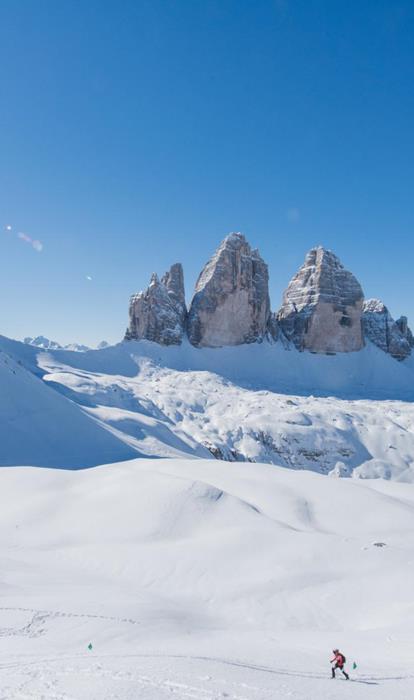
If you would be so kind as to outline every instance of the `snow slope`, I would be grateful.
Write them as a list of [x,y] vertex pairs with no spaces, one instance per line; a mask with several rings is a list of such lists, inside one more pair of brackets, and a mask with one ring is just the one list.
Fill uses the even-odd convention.
[[75,404],[54,391],[42,381],[5,353],[0,351],[0,465],[26,464],[75,468],[96,465],[106,461],[115,461],[122,452],[125,459],[130,459],[139,455],[136,450],[114,436],[109,430]]
[[[15,700],[127,700],[200,699],[264,700],[290,698],[297,700],[388,699],[411,700],[414,692],[414,637],[412,593],[414,582],[414,486],[392,482],[332,479],[308,472],[298,472],[260,464],[230,464],[212,460],[139,460],[76,472],[26,468],[0,469],[2,504],[0,514],[0,697]],[[338,645],[358,667],[351,683],[329,679],[330,649]]]
[[[215,350],[201,350],[188,346],[164,348],[148,342],[130,343],[82,354],[62,351],[46,352],[0,337],[0,347],[19,360],[22,366],[37,377],[36,389],[51,398],[53,393],[59,395],[60,406],[68,405],[69,415],[79,414],[78,419],[93,429],[110,432],[111,448],[107,451],[100,449],[101,439],[91,439],[87,431],[73,431],[70,420],[59,420],[60,429],[71,437],[76,434],[77,458],[69,457],[64,442],[55,446],[48,441],[49,423],[39,415],[36,434],[43,435],[40,450],[32,440],[23,456],[9,441],[9,449],[0,453],[0,464],[41,464],[49,466],[81,466],[83,448],[89,451],[89,465],[137,456],[166,457],[207,457],[212,455],[227,460],[266,462],[296,469],[308,469],[326,474],[333,470],[341,475],[378,476],[410,482],[414,480],[414,405],[411,400],[414,374],[409,362],[399,363],[371,345],[358,354],[322,356],[288,350],[267,343]],[[1,409],[7,417],[10,405],[7,400]],[[36,411],[37,400],[32,399],[32,414]],[[7,422],[2,427],[9,434]],[[0,395],[0,408],[5,397]],[[21,390],[14,389],[17,398]]]
[[358,352],[333,355],[323,355],[297,351],[293,348],[267,342],[225,348],[195,348],[186,341],[180,346],[165,347],[146,341],[132,341],[102,349],[79,353],[62,350],[45,351],[0,336],[0,349],[17,358],[34,372],[42,358],[51,357],[56,363],[82,370],[131,377],[137,375],[137,364],[143,361],[182,372],[187,371],[205,371],[218,374],[228,381],[253,390],[270,390],[278,393],[321,396],[333,396],[350,399],[397,400],[414,401],[414,357],[398,362],[369,342],[365,348]]

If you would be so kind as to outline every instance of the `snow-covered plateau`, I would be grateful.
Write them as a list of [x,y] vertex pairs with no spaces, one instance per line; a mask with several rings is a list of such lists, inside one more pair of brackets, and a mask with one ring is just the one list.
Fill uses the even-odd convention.
[[[0,337],[0,694],[3,700],[160,700],[170,698],[253,700],[412,699],[414,694],[414,365],[411,356],[400,363],[370,343],[360,352],[321,356],[268,342],[224,348],[195,348],[188,343],[166,348],[147,341],[131,342],[83,353],[41,348]],[[346,654],[352,682],[330,678],[329,659],[335,646]]]

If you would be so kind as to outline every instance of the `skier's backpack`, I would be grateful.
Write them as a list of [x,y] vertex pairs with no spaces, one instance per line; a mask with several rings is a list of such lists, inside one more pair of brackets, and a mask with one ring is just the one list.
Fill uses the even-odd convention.
[[346,657],[342,654],[341,653],[343,664],[347,663],[346,662]]

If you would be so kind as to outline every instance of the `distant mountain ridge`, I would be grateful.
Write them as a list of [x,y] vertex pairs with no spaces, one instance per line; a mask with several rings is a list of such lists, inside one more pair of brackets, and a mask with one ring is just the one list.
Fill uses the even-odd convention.
[[345,269],[338,257],[332,252],[320,246],[309,250],[304,263],[288,285],[279,311],[271,312],[268,286],[269,278],[267,265],[256,249],[252,249],[242,233],[231,233],[222,242],[199,276],[192,301],[187,312],[185,301],[183,268],[180,263],[175,263],[161,279],[153,273],[148,289],[131,297],[129,311],[130,323],[125,335],[125,340],[150,340],[161,345],[180,345],[186,337],[194,347],[223,347],[268,341],[292,344],[299,350],[320,354],[332,354],[360,351],[368,340],[397,360],[403,360],[410,355],[414,346],[414,339],[404,315],[395,322],[381,300],[365,300],[361,285],[352,273]]
[[[30,337],[25,337],[23,343],[37,347],[46,350],[57,350],[62,349],[77,352],[85,352],[91,350],[92,348],[86,345],[77,343],[71,343],[63,346],[56,341],[51,340],[44,336],[41,335],[34,338]],[[97,345],[96,349],[104,349],[109,345],[106,341],[102,341]]]

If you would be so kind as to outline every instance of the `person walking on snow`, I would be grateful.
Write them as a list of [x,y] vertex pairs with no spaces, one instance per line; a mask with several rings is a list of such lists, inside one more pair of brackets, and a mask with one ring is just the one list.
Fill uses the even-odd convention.
[[340,670],[347,680],[349,680],[349,676],[344,669],[344,665],[346,661],[345,656],[337,649],[333,650],[334,657],[330,662],[335,665],[332,666],[332,678],[335,678],[335,674],[336,668]]

